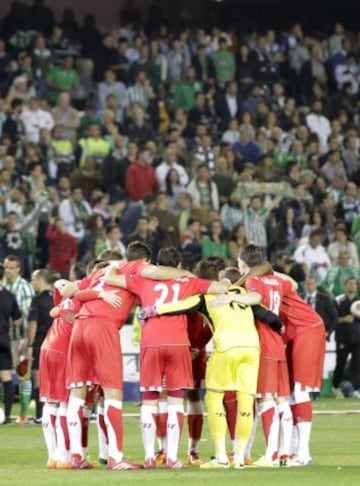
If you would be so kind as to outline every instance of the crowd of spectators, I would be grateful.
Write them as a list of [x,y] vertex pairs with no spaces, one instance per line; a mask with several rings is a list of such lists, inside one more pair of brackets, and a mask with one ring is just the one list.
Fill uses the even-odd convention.
[[65,10],[61,23],[55,23],[53,12],[39,0],[31,7],[14,1],[11,10],[2,20],[0,34],[0,260],[10,253],[20,257],[26,277],[35,267],[47,267],[66,276],[73,260],[88,261],[105,248],[124,250],[126,244],[138,238],[151,246],[154,256],[160,247],[172,245],[182,248],[187,266],[203,256],[218,255],[234,263],[240,246],[250,241],[262,247],[265,255],[280,268],[295,275],[300,284],[309,276],[334,298],[344,292],[345,278],[359,276],[360,224],[360,144],[359,131],[360,35],[337,23],[329,33],[310,34],[298,23],[283,31],[245,32],[217,28],[185,27],[174,33],[165,23],[149,32],[127,18],[107,32],[97,27],[95,18],[89,14],[79,26],[70,8]]

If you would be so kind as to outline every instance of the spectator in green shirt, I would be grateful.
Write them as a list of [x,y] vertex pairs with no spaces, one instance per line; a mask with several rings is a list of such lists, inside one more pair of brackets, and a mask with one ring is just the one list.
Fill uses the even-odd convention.
[[56,104],[59,94],[64,91],[69,92],[71,96],[79,84],[79,77],[77,71],[73,68],[74,64],[74,60],[72,56],[68,56],[64,58],[62,66],[54,66],[49,70],[46,81],[49,89],[48,94],[48,99],[51,104]]
[[344,284],[346,280],[350,277],[355,277],[359,282],[360,278],[360,271],[352,266],[350,266],[350,262],[349,253],[344,251],[340,253],[339,258],[339,265],[330,268],[323,281],[321,284],[321,287],[333,295],[334,298],[344,293]]
[[228,249],[226,240],[223,235],[223,227],[222,223],[220,219],[215,219],[210,223],[209,232],[209,236],[205,236],[202,241],[202,258],[207,258],[210,256],[219,256],[224,258],[228,258]]
[[175,108],[183,108],[189,110],[194,107],[195,103],[195,93],[203,91],[203,85],[201,81],[196,80],[196,71],[191,65],[186,71],[186,75],[185,80],[179,81],[175,88],[175,93],[174,98]]
[[219,50],[213,54],[213,59],[216,77],[217,81],[223,84],[223,83],[234,80],[236,67],[234,55],[228,51],[227,46],[227,40],[224,38],[220,38],[219,43]]

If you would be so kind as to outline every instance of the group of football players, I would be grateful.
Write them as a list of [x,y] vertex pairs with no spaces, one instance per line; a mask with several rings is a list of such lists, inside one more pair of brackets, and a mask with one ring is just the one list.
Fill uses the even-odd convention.
[[[55,284],[53,316],[54,321],[42,346],[40,360],[40,393],[44,403],[42,423],[48,454],[47,468],[72,469],[90,469],[94,466],[87,458],[87,431],[90,411],[96,401],[99,438],[99,461],[112,470],[154,469],[163,463],[167,469],[180,469],[186,466],[178,459],[178,449],[184,421],[184,399],[187,394],[189,436],[188,463],[205,469],[253,466],[263,467],[288,466],[305,466],[311,464],[309,445],[312,420],[312,408],[309,392],[320,390],[325,349],[325,330],[321,317],[296,294],[297,284],[288,276],[274,273],[270,265],[263,261],[261,249],[250,244],[240,250],[237,268],[225,268],[221,259],[215,257],[197,263],[194,274],[181,268],[181,254],[174,248],[160,249],[156,265],[150,264],[151,255],[147,246],[140,242],[133,242],[128,246],[125,258],[111,250],[104,251],[87,269],[87,276],[75,275],[71,281],[60,280]],[[123,385],[122,355],[119,333],[136,301],[143,307],[139,315],[142,325],[140,348],[140,387],[142,394],[140,418],[141,433],[145,456],[143,464],[133,464],[123,457],[122,391]],[[205,382],[209,429],[215,450],[215,457],[206,463],[200,460],[198,447],[203,425],[201,383],[204,378]],[[258,415],[261,419],[266,442],[266,454],[257,461],[251,462],[251,451]],[[228,456],[226,449],[226,431],[228,427],[234,447]],[[205,346],[212,338],[213,350],[207,363]],[[155,450],[156,436],[159,441],[159,452]]]

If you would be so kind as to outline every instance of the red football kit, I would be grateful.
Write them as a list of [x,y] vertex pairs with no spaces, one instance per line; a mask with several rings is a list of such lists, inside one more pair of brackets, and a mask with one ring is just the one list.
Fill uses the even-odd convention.
[[[121,308],[115,308],[101,299],[96,299],[84,303],[75,318],[73,330],[71,337],[67,366],[67,384],[70,388],[86,385],[99,384],[104,388],[122,389],[123,381],[123,373],[119,331],[125,322],[136,299],[135,295],[127,290],[105,284],[107,268],[96,271],[78,283],[79,290],[87,288],[97,291],[103,291],[115,290],[122,299]],[[117,274],[139,273],[145,264],[143,261],[124,262],[117,270]]]
[[[287,367],[285,347],[281,336],[270,328],[268,325],[257,320],[256,324],[259,335],[261,348],[257,393],[260,396],[287,396],[290,394],[289,381],[289,376]],[[268,274],[247,279],[245,285],[247,290],[256,292],[262,296],[262,304],[277,315],[279,315],[281,303],[285,295],[289,294],[292,290],[291,283],[271,274]]]
[[199,313],[195,312],[187,315],[188,325],[187,329],[190,342],[190,347],[193,348],[199,349],[199,355],[194,359],[192,359],[192,371],[194,384],[194,388],[201,388],[201,382],[205,379],[206,363],[207,359],[206,354],[206,345],[212,338],[212,333],[210,328],[206,322],[206,319]]
[[[161,391],[165,380],[167,390],[174,390],[193,387],[192,370],[190,351],[190,343],[187,331],[187,317],[182,314],[170,316],[159,316],[148,319],[142,329],[141,337],[140,374],[140,390],[145,391],[149,390],[156,391]],[[142,306],[156,305],[181,300],[193,295],[206,293],[213,282],[196,278],[182,277],[175,280],[165,281],[156,281],[147,279],[137,275],[127,275],[126,280],[127,289],[137,294]]]
[[286,351],[288,362],[291,386],[294,390],[305,391],[320,391],[321,387],[326,345],[326,335],[324,323],[318,313],[294,291],[283,298],[279,316],[286,327],[286,331],[284,336],[284,340],[287,345]]

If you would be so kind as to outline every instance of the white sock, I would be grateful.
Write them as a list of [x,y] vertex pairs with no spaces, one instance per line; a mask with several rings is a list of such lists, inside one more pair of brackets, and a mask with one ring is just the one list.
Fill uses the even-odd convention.
[[[116,461],[121,461],[123,458],[123,454],[121,450],[119,450],[118,444],[118,440],[122,441],[122,402],[114,399],[110,400],[105,399],[104,404],[105,418],[105,422],[107,426],[108,436],[109,457],[111,457]],[[111,408],[116,409],[117,415],[114,422],[111,421],[109,415],[109,409]]]
[[[99,406],[98,405],[97,412],[97,423],[98,439],[99,457],[104,458],[104,459],[108,457],[109,453],[108,446],[108,441],[107,436],[101,424],[105,424],[104,408]],[[106,428],[106,423],[105,426]]]
[[141,405],[140,423],[142,440],[144,448],[145,454],[145,459],[151,459],[155,458],[155,450],[156,428],[156,419],[157,409],[158,409],[156,405]]
[[[160,400],[158,403],[157,415],[165,414],[168,414],[168,404],[167,400]],[[167,437],[165,436],[166,437],[158,438],[158,444],[159,450],[164,451],[166,454],[167,450]]]
[[67,418],[68,427],[70,440],[70,444],[71,454],[76,454],[84,457],[83,453],[82,442],[82,422],[80,417],[84,416],[83,415],[83,411],[85,403],[85,400],[76,397],[70,396],[68,405]]
[[257,428],[259,420],[259,417],[257,405],[256,404],[256,408],[253,425],[250,437],[247,444],[245,451],[245,458],[251,458],[252,450],[256,435]]
[[56,453],[57,446],[56,439],[56,432],[54,424],[55,424],[57,409],[49,404],[45,403],[43,407],[42,422],[42,427],[45,441],[48,453],[48,458],[53,460],[57,460]]
[[290,448],[290,455],[293,455],[298,453],[298,430],[296,425],[292,427],[292,432]]
[[298,439],[299,437],[297,454],[300,459],[305,461],[309,459],[310,455],[309,445],[311,432],[312,422],[297,422]]
[[65,426],[67,427],[66,416],[67,418],[67,407],[60,406],[57,411],[56,424],[57,451],[57,458],[59,462],[65,463],[70,461],[70,452],[67,448],[66,443],[62,422],[65,422]]
[[276,404],[274,400],[267,400],[259,403],[259,414],[263,415],[267,413],[272,412],[272,419],[271,424],[268,423],[269,430],[267,440],[267,445],[265,454],[267,461],[272,461],[277,454],[278,450],[279,430],[279,416]]
[[178,449],[180,440],[183,418],[184,420],[184,408],[183,404],[168,404],[168,411],[167,434],[167,458],[173,461],[177,461],[178,455]]
[[291,441],[292,437],[293,419],[291,410],[290,406],[288,402],[284,402],[277,405],[279,415],[280,423],[280,434],[279,455],[280,457],[285,455],[288,456],[290,455]]

